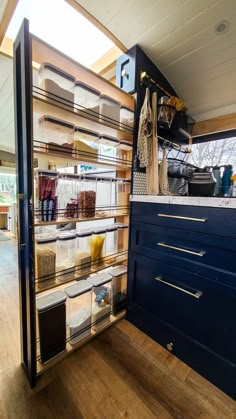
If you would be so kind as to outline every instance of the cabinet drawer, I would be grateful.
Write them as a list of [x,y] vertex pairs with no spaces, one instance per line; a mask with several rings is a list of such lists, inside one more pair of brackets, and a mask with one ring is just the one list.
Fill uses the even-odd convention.
[[181,229],[228,237],[236,238],[236,209],[223,209],[216,208],[174,205],[161,204],[141,203],[132,202],[132,216],[133,222],[140,222]]
[[236,310],[236,290],[221,285],[198,276],[191,273],[154,260],[138,255],[132,253],[130,261],[129,280],[129,298],[130,302],[143,308],[154,315],[158,318],[174,327],[212,350],[219,355],[232,362],[236,362],[236,330],[235,326]]
[[151,337],[165,348],[171,343],[173,343],[172,353],[183,361],[192,368],[219,387],[225,392],[235,399],[236,397],[236,368],[235,364],[230,363],[213,353],[205,347],[159,319],[152,314],[141,307],[136,305],[130,305],[128,308],[126,319]]
[[226,271],[235,276],[236,268],[236,239],[227,238],[219,236],[215,236],[178,229],[174,229],[146,224],[141,223],[132,225],[131,232],[131,250],[135,251],[144,255],[153,257],[165,262],[178,266],[183,265],[184,260],[192,262],[192,269],[195,273],[199,273],[198,268],[202,268],[202,274],[207,274],[208,267],[218,269],[222,271]]

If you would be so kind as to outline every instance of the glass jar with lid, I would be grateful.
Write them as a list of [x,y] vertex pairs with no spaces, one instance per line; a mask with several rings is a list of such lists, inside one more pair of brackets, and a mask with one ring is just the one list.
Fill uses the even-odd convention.
[[115,184],[116,188],[116,197],[117,211],[117,215],[119,215],[128,214],[129,205],[130,185],[130,181],[126,180],[127,179],[118,178]]
[[59,218],[79,218],[79,204],[80,182],[80,176],[75,174],[69,173],[61,173],[59,176],[57,188],[56,192],[58,197],[58,212]]
[[123,130],[128,130],[133,129],[134,123],[134,111],[122,105],[120,109],[120,118],[121,128],[125,129]]
[[119,163],[119,160],[117,160],[117,148],[119,145],[119,140],[114,137],[103,134],[101,134],[99,138],[99,153],[98,158],[99,156],[99,161],[107,163],[115,164],[114,165]]
[[34,147],[38,150],[48,152],[54,154],[62,153],[71,156],[72,154],[75,127],[74,124],[69,123],[60,119],[51,116],[45,115],[39,119],[39,138],[34,141],[35,142]]
[[36,236],[35,240],[36,244],[35,249],[35,265],[36,283],[40,288],[47,287],[55,283],[56,261],[56,252],[57,238],[57,234],[52,233],[43,233]]
[[117,148],[117,156],[119,160],[120,164],[125,165],[131,167],[132,165],[132,155],[133,147],[131,143],[127,141],[120,141],[119,145]]
[[97,119],[99,116],[100,95],[99,91],[84,83],[79,81],[76,81],[75,86],[75,110],[77,111],[84,112],[85,116],[93,117],[93,118]]
[[99,136],[98,132],[87,129],[80,127],[76,126],[78,127],[75,127],[74,137],[73,154],[74,157],[83,159],[84,160],[88,159],[94,161],[92,160],[97,161],[98,155],[98,146],[99,148],[98,140]]
[[92,285],[89,281],[85,280],[81,280],[70,286],[65,288],[64,291],[67,297],[67,323],[69,334],[70,341],[69,341],[71,345],[75,345],[83,339],[89,336],[91,332],[91,309]]
[[92,296],[92,327],[95,331],[106,324],[110,322],[111,304],[111,296],[112,276],[107,273],[103,273],[88,278],[88,281],[93,285]]
[[128,238],[129,234],[128,229],[128,224],[126,223],[116,223],[117,231],[117,248],[119,253],[122,252],[128,251]]
[[76,232],[63,232],[58,235],[57,246],[57,262],[56,266],[57,274],[57,279],[60,281],[65,281],[74,278],[75,268],[76,243]]
[[118,228],[116,224],[112,224],[107,226],[106,239],[106,258],[109,257],[108,262],[109,264],[112,263],[111,255],[112,256],[113,254],[114,258],[118,251]]

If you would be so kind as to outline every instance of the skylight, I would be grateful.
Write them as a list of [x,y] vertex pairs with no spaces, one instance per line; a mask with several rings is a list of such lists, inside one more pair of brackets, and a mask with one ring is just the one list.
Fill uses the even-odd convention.
[[67,3],[63,0],[20,0],[17,7],[8,29],[6,36],[14,40],[17,34],[22,22],[25,16],[30,21],[30,32],[85,66],[89,67],[111,49],[114,45],[105,35]]

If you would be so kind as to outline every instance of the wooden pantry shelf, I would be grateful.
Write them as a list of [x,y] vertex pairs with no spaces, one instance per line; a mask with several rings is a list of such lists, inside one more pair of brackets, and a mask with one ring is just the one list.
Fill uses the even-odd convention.
[[109,96],[118,101],[123,105],[128,107],[134,111],[134,99],[133,97],[105,79],[77,62],[46,43],[40,39],[35,36],[31,34],[32,48],[32,57],[33,63],[35,67],[39,67],[43,62],[47,62],[52,64],[56,66],[66,72],[74,76],[77,80],[82,82],[101,92],[101,93]]
[[106,219],[115,218],[120,217],[118,218],[129,216],[129,214],[127,211],[117,210],[116,212],[107,214],[105,215],[98,215],[94,217],[88,218],[81,218],[83,217],[77,218],[65,218],[61,217],[56,220],[52,221],[39,221],[35,220],[34,227],[46,226],[63,224],[72,223],[101,220]]
[[90,130],[106,135],[114,137],[121,141],[128,141],[132,146],[133,140],[133,132],[130,130],[125,130],[108,122],[104,121],[100,121],[87,113],[80,111],[75,110],[71,107],[65,108],[62,103],[56,102],[51,101],[50,103],[46,98],[40,97],[34,93],[33,96],[33,112],[39,114],[39,118],[44,115],[49,115],[52,117],[60,119],[66,122],[71,123],[82,128]]
[[37,375],[41,374],[45,371],[64,359],[69,354],[73,352],[88,342],[96,336],[104,331],[113,325],[120,320],[125,317],[126,312],[125,310],[115,316],[113,315],[110,316],[110,322],[100,327],[98,330],[94,331],[92,329],[90,336],[86,337],[76,344],[72,346],[68,341],[66,345],[66,350],[51,360],[50,360],[44,364],[41,364],[40,360],[37,361]]
[[[43,286],[39,287],[37,280],[36,278],[35,283],[35,294],[40,294],[46,291],[60,287],[65,284],[78,280],[86,278],[90,275],[93,274],[97,273],[107,268],[112,266],[117,265],[128,260],[128,251],[124,251],[119,254],[108,256],[106,261],[106,256],[104,259],[104,264],[99,267],[94,266],[88,271],[84,273],[79,275],[80,274],[71,273],[71,277],[65,280],[56,282],[52,284],[53,283]],[[57,272],[57,273],[59,277],[60,272]],[[48,281],[45,281],[45,285],[46,283]],[[70,268],[73,270],[73,267]]]
[[[78,156],[77,158],[70,156],[66,156],[65,154],[61,153],[46,152],[40,151],[34,149],[34,158],[42,159],[42,158],[48,161],[50,165],[59,165],[64,167],[75,166],[82,163],[83,164],[90,165],[103,168],[106,167],[111,168],[115,170],[127,171],[131,170],[131,166],[118,164],[114,162],[100,161],[98,159],[91,156]],[[80,151],[77,151],[79,155]]]

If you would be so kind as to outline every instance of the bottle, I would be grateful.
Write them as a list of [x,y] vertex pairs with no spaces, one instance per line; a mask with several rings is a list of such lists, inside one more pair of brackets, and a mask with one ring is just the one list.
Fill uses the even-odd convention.
[[225,166],[222,178],[222,186],[223,196],[230,196],[231,182],[231,178],[233,174],[232,165],[229,165]]

